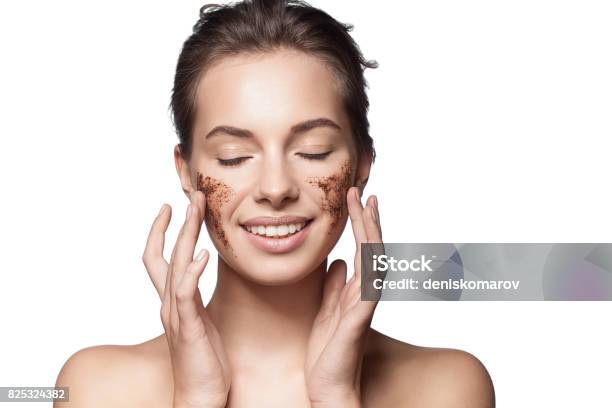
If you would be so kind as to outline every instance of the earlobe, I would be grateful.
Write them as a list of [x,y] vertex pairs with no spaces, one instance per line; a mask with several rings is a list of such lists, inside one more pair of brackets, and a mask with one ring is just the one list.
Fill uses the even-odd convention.
[[194,190],[191,180],[190,167],[188,163],[182,158],[181,152],[179,143],[174,147],[174,154],[175,166],[184,194],[189,198]]

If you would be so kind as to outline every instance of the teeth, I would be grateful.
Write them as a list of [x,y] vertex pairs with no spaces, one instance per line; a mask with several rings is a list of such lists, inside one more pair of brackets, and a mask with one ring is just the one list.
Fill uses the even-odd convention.
[[265,226],[261,225],[257,226],[247,226],[246,229],[250,232],[254,234],[261,235],[269,237],[282,237],[293,234],[301,230],[305,225],[305,223],[299,223],[297,224],[289,224],[273,226]]
[[272,237],[277,235],[277,227],[275,226],[266,226],[265,231],[265,235],[269,237]]

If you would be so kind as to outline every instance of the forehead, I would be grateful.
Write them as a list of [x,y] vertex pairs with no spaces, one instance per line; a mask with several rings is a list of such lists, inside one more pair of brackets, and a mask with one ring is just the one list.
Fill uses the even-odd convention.
[[204,74],[199,83],[196,96],[196,130],[205,131],[221,123],[251,129],[257,132],[273,131],[288,128],[297,122],[318,117],[327,117],[339,123],[345,129],[348,125],[336,79],[328,66],[318,58],[293,50],[280,50],[275,52],[256,55],[241,55],[224,58],[209,68]]

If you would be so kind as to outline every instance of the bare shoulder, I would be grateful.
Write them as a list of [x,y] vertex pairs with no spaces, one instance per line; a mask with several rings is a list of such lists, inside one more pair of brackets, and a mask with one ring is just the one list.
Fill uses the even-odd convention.
[[456,349],[421,347],[399,341],[374,330],[370,330],[362,372],[362,392],[366,406],[412,407],[477,408],[493,408],[495,404],[494,387],[489,373],[480,360],[470,353]]
[[168,358],[164,356],[164,338],[160,336],[143,343],[132,345],[102,345],[89,347],[79,350],[69,357],[59,372],[56,382],[56,387],[69,387],[69,403],[56,403],[53,407],[99,407],[170,406],[170,401],[163,397],[171,398],[171,381],[169,382],[167,376],[171,369]]

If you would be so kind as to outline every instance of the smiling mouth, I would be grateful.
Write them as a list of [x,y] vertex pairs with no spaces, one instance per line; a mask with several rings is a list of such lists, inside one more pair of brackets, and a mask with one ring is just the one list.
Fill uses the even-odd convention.
[[291,236],[297,233],[308,226],[314,219],[310,219],[304,222],[292,223],[277,225],[240,225],[243,229],[251,234],[268,238],[274,238],[279,239]]

